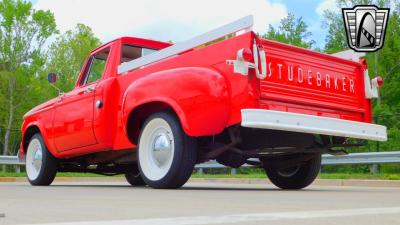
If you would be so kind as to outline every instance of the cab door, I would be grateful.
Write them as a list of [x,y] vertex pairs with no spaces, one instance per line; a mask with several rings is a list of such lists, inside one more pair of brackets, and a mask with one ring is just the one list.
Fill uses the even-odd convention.
[[109,53],[109,47],[98,51],[90,56],[84,69],[77,85],[73,91],[65,94],[59,98],[55,108],[55,113],[53,126],[54,142],[58,152],[60,152],[97,144],[98,142],[95,136],[93,127],[94,111],[94,104],[96,89],[98,83],[102,77],[106,66]]

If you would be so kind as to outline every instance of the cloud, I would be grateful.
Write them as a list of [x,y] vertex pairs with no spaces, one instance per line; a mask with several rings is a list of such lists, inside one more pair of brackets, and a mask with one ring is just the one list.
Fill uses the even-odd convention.
[[337,10],[337,0],[323,0],[317,5],[316,9],[316,13],[321,17],[323,17],[324,11],[327,10]]
[[49,9],[54,13],[58,27],[62,33],[72,28],[78,23],[83,23],[91,27],[96,35],[104,42],[122,36],[134,36],[166,41],[170,40],[175,41],[182,41],[247,15],[253,14],[255,18],[255,23],[254,30],[261,33],[266,32],[268,24],[277,24],[287,13],[287,9],[285,5],[281,3],[273,3],[268,0],[203,0],[199,1],[181,0],[144,0],[140,1],[124,0],[116,0],[112,1],[106,0],[38,0],[34,6],[35,9]]

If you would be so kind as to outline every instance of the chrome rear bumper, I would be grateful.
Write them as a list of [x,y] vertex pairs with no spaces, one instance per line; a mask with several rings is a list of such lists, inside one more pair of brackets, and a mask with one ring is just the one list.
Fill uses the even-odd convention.
[[383,141],[387,141],[387,130],[385,126],[367,123],[345,120],[325,117],[278,111],[257,109],[245,109],[241,110],[242,118],[241,126],[245,127],[258,128],[288,131],[317,134],[364,139],[368,140]]

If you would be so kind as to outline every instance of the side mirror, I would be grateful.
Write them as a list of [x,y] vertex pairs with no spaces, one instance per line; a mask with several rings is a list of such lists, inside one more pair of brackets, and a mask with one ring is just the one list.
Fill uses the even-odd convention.
[[49,73],[48,76],[48,81],[50,85],[58,91],[60,97],[62,97],[64,94],[59,88],[54,85],[55,81],[56,83],[57,77],[55,73]]
[[50,84],[54,84],[56,82],[57,78],[56,74],[54,73],[49,73],[48,76],[48,81]]

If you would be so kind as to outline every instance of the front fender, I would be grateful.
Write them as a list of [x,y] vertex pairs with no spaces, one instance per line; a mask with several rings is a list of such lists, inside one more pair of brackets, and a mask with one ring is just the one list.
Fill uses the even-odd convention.
[[178,116],[184,131],[191,136],[207,136],[217,134],[223,131],[229,119],[230,100],[228,88],[225,78],[221,74],[214,70],[206,68],[192,67],[172,69],[154,73],[139,79],[132,83],[125,91],[123,105],[123,117],[125,125],[130,114],[133,110],[141,105],[152,102],[162,102],[170,106]]
[[34,127],[38,129],[38,130],[42,136],[45,143],[49,151],[54,155],[55,152],[53,147],[49,141],[47,132],[46,131],[38,121],[33,119],[27,118],[28,119],[24,120],[21,131],[21,135],[20,151],[24,154],[26,154],[26,149],[24,145],[24,141],[29,141],[26,136],[27,135],[27,131]]

